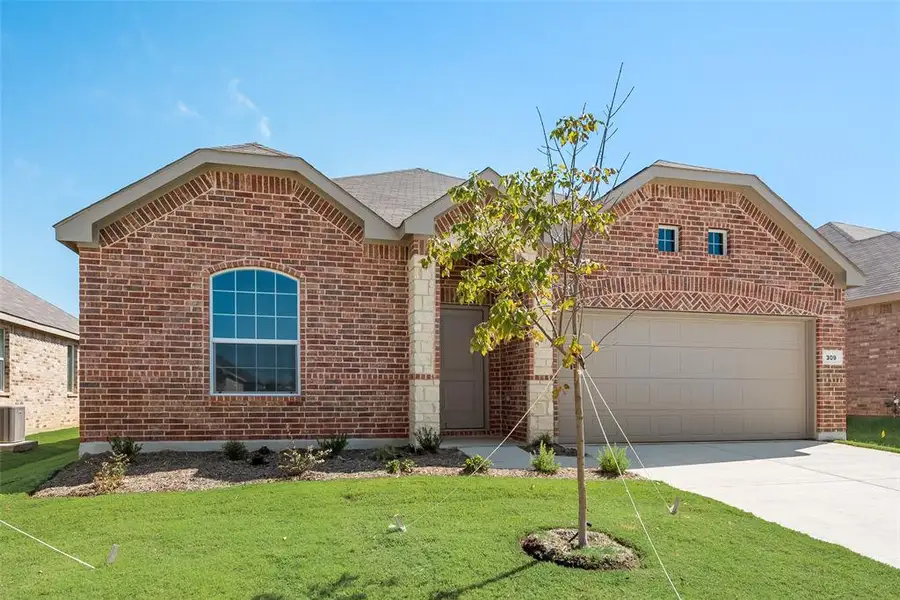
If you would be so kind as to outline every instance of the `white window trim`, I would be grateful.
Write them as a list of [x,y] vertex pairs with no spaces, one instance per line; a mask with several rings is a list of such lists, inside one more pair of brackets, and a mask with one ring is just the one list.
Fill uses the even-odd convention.
[[[208,277],[209,295],[209,308],[207,317],[209,328],[209,386],[211,395],[219,397],[292,397],[299,396],[302,390],[301,371],[301,349],[300,338],[301,308],[300,301],[301,295],[300,280],[286,273],[277,270],[260,267],[237,267],[239,268],[226,269],[212,274]],[[213,278],[224,273],[239,271],[268,271],[291,279],[297,283],[297,340],[287,340],[235,338],[216,338],[213,334]],[[215,343],[283,345],[294,345],[296,349],[296,389],[290,392],[218,392],[215,388]]]
[[721,233],[723,237],[723,252],[721,255],[717,255],[709,253],[709,239],[707,234],[707,254],[713,256],[728,256],[728,234],[727,230],[718,229],[714,229],[710,228],[712,229],[708,229],[708,233]]
[[658,225],[657,234],[657,238],[656,243],[658,252],[669,253],[666,251],[661,251],[658,249],[659,241],[659,230],[669,230],[674,231],[674,252],[676,253],[680,251],[680,230],[679,226],[665,225]]
[[[77,373],[78,355],[77,346],[74,344],[67,344],[67,394],[76,394],[78,391],[78,382]],[[69,360],[69,353],[71,353],[71,363]]]

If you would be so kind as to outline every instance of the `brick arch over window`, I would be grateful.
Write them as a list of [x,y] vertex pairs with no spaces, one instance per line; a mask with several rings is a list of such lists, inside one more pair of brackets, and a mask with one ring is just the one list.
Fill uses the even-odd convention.
[[585,292],[586,305],[590,307],[615,308],[628,308],[701,312],[818,316],[824,313],[827,307],[824,301],[795,292],[742,280],[705,277],[673,276],[645,276],[641,277],[613,277],[591,282]]
[[[202,269],[203,301],[203,333],[202,342],[204,355],[209,356],[211,351],[210,344],[211,311],[210,298],[210,288],[213,276],[219,273],[242,268],[258,268],[282,273],[297,280],[299,307],[298,315],[299,331],[299,349],[301,357],[298,375],[301,382],[309,381],[307,361],[302,358],[305,351],[305,339],[308,329],[306,305],[308,301],[306,278],[302,273],[290,265],[254,257],[223,261]],[[301,394],[292,396],[276,395],[267,396],[265,395],[231,396],[224,397],[207,394],[207,402],[212,405],[249,406],[282,406],[302,404],[304,391],[301,383]],[[212,389],[211,373],[207,372],[206,377],[206,390]]]

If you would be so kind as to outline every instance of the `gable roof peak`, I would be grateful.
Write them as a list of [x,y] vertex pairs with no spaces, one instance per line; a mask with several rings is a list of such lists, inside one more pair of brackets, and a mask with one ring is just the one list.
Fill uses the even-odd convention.
[[221,151],[234,152],[248,154],[255,154],[272,156],[295,157],[294,155],[269,147],[254,141],[240,144],[219,146],[210,147],[205,149]]

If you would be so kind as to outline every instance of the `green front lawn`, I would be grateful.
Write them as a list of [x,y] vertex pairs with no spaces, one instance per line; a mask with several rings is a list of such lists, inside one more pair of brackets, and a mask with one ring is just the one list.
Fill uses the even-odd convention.
[[[643,555],[644,569],[618,573],[585,572],[532,561],[518,548],[518,538],[536,528],[572,524],[576,498],[574,481],[512,478],[409,477],[394,479],[275,483],[184,493],[126,494],[101,497],[35,500],[19,492],[0,496],[1,518],[90,563],[100,566],[113,542],[121,545],[117,562],[93,572],[0,525],[0,561],[5,598],[48,597],[85,598],[170,597],[358,599],[397,598],[673,598],[660,566],[656,565],[619,480],[588,483],[594,525],[634,544]],[[682,492],[681,513],[673,517],[666,512],[649,481],[629,483],[659,551],[684,598],[804,598],[889,597],[900,588],[900,571],[827,543],[820,542],[706,498]],[[3,480],[9,472],[18,489],[57,468],[61,458],[31,454],[37,461],[29,466],[2,462]],[[406,534],[386,533],[387,524],[399,512],[411,525]],[[671,497],[675,490],[663,486],[664,495]],[[458,492],[437,506],[458,485]]]
[[[847,416],[847,439],[846,444],[900,453],[900,417],[881,417]],[[885,435],[882,439],[882,431]]]
[[0,453],[0,494],[6,494],[31,491],[55,472],[78,458],[77,453],[79,443],[78,428],[71,428],[26,436],[30,440],[36,440],[40,443],[34,450],[20,453]]

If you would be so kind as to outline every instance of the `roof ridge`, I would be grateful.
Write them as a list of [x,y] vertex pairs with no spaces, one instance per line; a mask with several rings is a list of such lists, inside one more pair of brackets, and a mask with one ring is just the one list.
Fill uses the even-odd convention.
[[235,152],[240,152],[239,148],[250,146],[285,157],[295,157],[295,155],[270,147],[255,141],[245,142],[237,144],[231,144],[219,146],[213,146],[208,149]]
[[456,179],[463,179],[456,176],[438,172],[420,167],[412,167],[414,168],[396,169],[387,171],[368,173],[353,175],[348,175],[331,178],[334,180],[344,180],[353,178],[377,176],[408,172],[419,171]]

